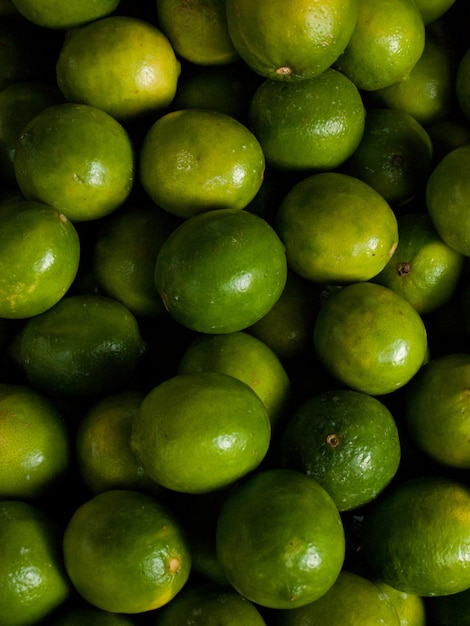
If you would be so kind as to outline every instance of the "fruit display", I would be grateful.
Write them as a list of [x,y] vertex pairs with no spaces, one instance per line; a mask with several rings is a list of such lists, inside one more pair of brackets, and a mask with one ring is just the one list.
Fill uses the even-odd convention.
[[470,623],[470,135],[470,6],[466,0],[113,0],[0,0],[0,626],[463,626]]

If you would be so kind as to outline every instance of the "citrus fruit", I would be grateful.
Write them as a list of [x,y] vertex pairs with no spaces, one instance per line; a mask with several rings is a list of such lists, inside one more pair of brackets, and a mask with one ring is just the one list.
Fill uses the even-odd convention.
[[218,334],[243,330],[263,317],[273,306],[283,291],[287,276],[287,265],[284,246],[274,229],[262,218],[252,213],[235,209],[219,209],[198,214],[184,221],[164,242],[157,257],[155,272],[156,287],[169,313],[177,322],[193,330],[210,334]]
[[455,0],[414,0],[423,18],[424,23],[427,25],[443,16],[454,4]]
[[467,392],[470,376],[470,356],[465,353],[451,353],[438,356],[426,363],[407,389],[405,408],[407,426],[414,441],[423,451],[436,461],[445,465],[462,469],[470,469],[470,448],[468,439],[467,406]]
[[451,478],[440,476],[422,476],[403,481],[388,489],[372,506],[365,517],[362,527],[362,550],[371,575],[398,590],[422,596],[446,595],[463,591],[470,586],[469,532],[470,522],[470,492],[467,486]]
[[433,165],[432,141],[426,130],[418,121],[405,111],[385,108],[368,108],[363,136],[358,147],[345,164],[343,171],[369,184],[392,206],[396,207],[406,203],[421,192]]
[[102,110],[85,104],[64,103],[51,106],[40,112],[24,127],[16,145],[14,167],[18,186],[27,199],[44,202],[63,212],[71,221],[83,221],[100,218],[110,213],[123,203],[131,191],[134,174],[133,148],[127,132],[119,122]]
[[164,34],[152,23],[131,16],[113,15],[82,26],[65,39],[57,60],[56,69],[57,84],[67,100],[71,102],[92,105],[106,112],[119,121],[129,120],[163,110],[170,104],[174,97],[181,68],[172,46]]
[[105,217],[96,231],[93,243],[91,259],[91,268],[92,276],[103,293],[121,302],[135,315],[150,318],[155,318],[164,312],[163,303],[156,289],[154,278],[155,265],[159,250],[167,238],[179,223],[178,219],[152,204],[128,202],[117,211]]
[[118,390],[121,384],[129,379],[145,349],[145,345],[136,319],[124,305],[110,298],[95,294],[77,294],[67,296],[43,314],[28,319],[21,332],[19,352],[19,360],[30,383],[48,394],[65,397],[93,397]]
[[69,433],[62,416],[48,398],[28,386],[0,383],[0,497],[24,500],[37,499],[58,484],[65,476],[71,460]]
[[84,0],[79,3],[69,3],[65,4],[59,0],[12,0],[15,7],[27,20],[41,27],[48,29],[70,29],[95,20],[111,13],[118,7],[120,0]]
[[294,81],[313,77],[322,73],[334,62],[343,51],[349,41],[355,25],[357,13],[357,0],[328,0],[320,4],[297,0],[287,3],[277,0],[268,4],[262,0],[229,0],[226,4],[228,30],[234,46],[243,60],[257,73],[273,80]]
[[394,419],[388,408],[376,398],[348,389],[336,389],[316,394],[301,403],[286,421],[280,445],[281,466],[302,472],[315,479],[322,485],[332,498],[340,511],[357,508],[375,499],[391,481],[398,470],[401,453],[398,429]]
[[343,283],[369,280],[382,270],[394,253],[398,242],[398,229],[396,217],[390,206],[383,197],[368,184],[352,176],[337,172],[320,172],[303,178],[290,189],[284,197],[277,212],[275,228],[286,248],[287,263],[292,270],[304,278],[319,283]]
[[455,82],[455,89],[458,103],[465,117],[470,121],[470,47],[459,60]]
[[97,608],[116,613],[137,614],[155,609],[169,602],[187,583],[191,566],[191,558],[179,523],[172,511],[152,496],[137,491],[116,489],[99,494],[82,503],[73,513],[66,526],[63,539],[63,553],[66,570],[75,589],[82,597]]
[[212,584],[199,584],[194,587],[183,589],[173,601],[158,611],[155,619],[154,626],[173,626],[177,624],[181,626],[189,625],[196,626],[217,626],[221,624],[225,626],[266,626],[266,623],[257,608],[248,600],[229,587],[224,587]]
[[263,149],[267,163],[275,168],[291,170],[332,170],[342,164],[356,149],[362,137],[365,120],[365,110],[362,98],[357,88],[349,78],[331,67],[318,76],[298,82],[289,83],[267,79],[260,84],[253,95],[249,112],[250,127],[258,139]]
[[425,28],[422,16],[414,0],[392,0],[385,3],[380,0],[358,0],[358,12],[355,28],[345,50],[333,65],[351,79],[359,89],[367,91],[383,88],[406,79],[423,53],[425,42]]
[[412,212],[397,216],[399,237],[397,249],[385,268],[372,280],[393,290],[410,302],[420,314],[432,312],[447,303],[451,299],[455,292],[462,273],[463,263],[462,255],[447,245],[437,233],[428,214],[424,212]]
[[133,617],[127,615],[108,612],[88,604],[84,602],[77,607],[74,605],[59,612],[59,615],[54,615],[53,619],[49,620],[50,626],[82,626],[85,624],[88,626],[135,626],[136,623]]
[[429,623],[433,626],[453,626],[458,623],[461,626],[469,626],[470,622],[470,588],[458,593],[445,596],[436,596],[425,600],[429,618]]
[[243,331],[218,335],[200,335],[189,343],[181,358],[178,369],[179,373],[211,371],[225,373],[241,380],[253,389],[266,406],[272,425],[276,424],[283,413],[289,400],[291,387],[289,377],[281,361],[268,345],[254,336]]
[[456,50],[441,38],[426,30],[425,44],[423,52],[406,79],[380,89],[369,92],[371,102],[380,107],[405,111],[426,128],[434,122],[453,116],[456,102],[455,85],[458,57]]
[[359,623],[363,626],[371,626],[381,624],[388,626],[401,626],[400,620],[394,607],[386,595],[371,581],[356,573],[343,569],[330,589],[321,597],[315,601],[302,607],[291,610],[282,610],[278,626],[323,626],[326,622],[330,626],[355,626]]
[[60,533],[53,519],[44,513],[38,506],[19,500],[0,500],[0,560],[2,564],[0,571],[0,623],[4,626],[28,626],[38,623],[49,615],[55,609],[63,604],[70,592],[70,585],[62,563],[60,539]]
[[76,459],[80,474],[91,492],[95,494],[112,489],[132,489],[157,493],[157,487],[138,462],[130,446],[130,439],[133,421],[138,412],[145,393],[138,390],[125,390],[104,397],[91,405],[83,416],[78,425],[75,439]]
[[345,545],[344,530],[339,512],[330,496],[315,480],[297,471],[274,468],[256,472],[239,484],[226,498],[221,507],[216,530],[216,547],[219,560],[230,584],[240,593],[256,604],[273,609],[294,608],[314,601],[327,592],[336,579],[343,565]]
[[467,218],[467,199],[470,193],[470,181],[468,175],[468,169],[470,165],[470,145],[463,145],[456,148],[447,154],[439,161],[431,172],[426,185],[426,206],[436,231],[446,244],[464,256],[470,256],[470,222]]
[[394,607],[400,620],[400,626],[426,626],[427,621],[425,599],[417,594],[412,594],[397,590],[385,583],[380,581],[373,581],[382,593],[386,595]]
[[230,64],[240,57],[234,47],[228,31],[225,3],[221,3],[217,0],[197,0],[189,3],[184,0],[160,0],[157,4],[157,16],[158,24],[169,39],[179,57],[195,64],[213,66]]
[[55,86],[45,82],[33,81],[19,81],[5,87],[0,92],[0,175],[2,180],[10,185],[16,183],[13,163],[17,140],[24,126],[38,113],[49,106],[60,103],[62,99],[59,91]]
[[147,131],[140,149],[140,178],[144,189],[156,204],[174,215],[185,218],[214,209],[244,209],[257,193],[262,183],[265,166],[264,154],[258,140],[246,126],[234,118],[223,113],[204,109],[188,109],[167,113],[159,118]]
[[45,312],[58,302],[67,292],[76,277],[79,265],[81,247],[78,233],[70,220],[57,210],[41,202],[21,200],[0,205],[0,317],[18,319],[28,318]]
[[178,374],[160,383],[146,395],[132,424],[131,447],[148,475],[161,485],[172,490],[185,493],[203,493],[227,487],[259,465],[268,451],[271,435],[271,427],[268,412],[263,402],[247,384],[232,376],[219,372],[200,371],[183,374]]
[[355,390],[372,395],[383,395],[395,391],[410,381],[422,366],[427,354],[427,333],[423,320],[411,304],[389,288],[369,282],[348,284],[329,295],[317,315],[314,331],[314,345],[319,358],[329,372],[339,381]]

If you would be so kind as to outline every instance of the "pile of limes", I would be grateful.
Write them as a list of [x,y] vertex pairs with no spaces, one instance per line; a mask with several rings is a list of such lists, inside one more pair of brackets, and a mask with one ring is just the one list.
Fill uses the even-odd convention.
[[467,0],[123,0],[0,0],[0,626],[465,626],[470,624],[470,87],[469,5]]

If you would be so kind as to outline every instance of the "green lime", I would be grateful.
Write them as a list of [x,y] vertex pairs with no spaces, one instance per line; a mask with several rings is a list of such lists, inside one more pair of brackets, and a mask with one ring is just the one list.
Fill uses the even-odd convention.
[[161,485],[175,491],[187,493],[203,493],[225,488],[258,467],[268,451],[271,437],[271,425],[266,406],[252,388],[239,379],[224,373],[211,371],[197,371],[191,373],[179,374],[160,383],[146,395],[132,424],[131,447],[148,475]]
[[418,595],[397,590],[385,583],[380,581],[374,581],[379,590],[385,594],[395,608],[400,620],[400,626],[426,626],[427,622],[426,607],[424,598]]
[[82,103],[97,107],[122,122],[165,110],[174,98],[181,69],[180,62],[166,36],[152,23],[131,16],[113,15],[93,22],[75,30],[65,39],[57,59],[56,74],[57,85],[69,102]]
[[128,381],[145,349],[145,345],[136,319],[127,308],[116,300],[96,294],[78,294],[67,296],[43,314],[30,318],[21,332],[19,351],[19,360],[30,383],[47,394],[64,397],[92,397],[117,391],[122,384]]
[[121,0],[82,0],[78,3],[68,3],[64,4],[61,0],[12,0],[15,7],[26,19],[39,26],[49,29],[70,29],[98,19],[113,12],[118,6]]
[[395,251],[398,240],[398,229],[396,217],[390,206],[382,196],[367,183],[349,175],[337,172],[323,172],[304,177],[289,190],[282,200],[277,213],[275,227],[286,248],[287,261],[290,268],[306,279],[319,283],[334,283],[338,284],[369,280],[381,271]]
[[361,95],[354,83],[346,76],[330,67],[321,74],[312,78],[292,83],[267,79],[258,86],[252,98],[249,114],[250,126],[261,144],[268,164],[278,169],[297,170],[332,170],[339,166],[352,154],[359,144],[364,130],[365,110]]
[[340,515],[332,499],[318,482],[297,471],[274,468],[256,472],[238,485],[226,498],[222,505],[217,524],[216,543],[218,558],[230,584],[244,596],[260,606],[276,609],[293,609],[317,600],[332,586],[338,576],[343,564],[345,549],[344,529]]
[[282,0],[272,0],[269,4],[262,0],[229,0],[226,4],[228,31],[235,48],[247,65],[260,75],[274,80],[287,81],[297,81],[316,76],[327,70],[343,51],[349,41],[356,23],[357,11],[357,0],[323,0],[321,4],[300,0],[287,3]]
[[454,479],[441,476],[424,476],[406,480],[387,490],[380,499],[373,503],[372,507],[365,516],[362,528],[362,549],[368,569],[375,578],[398,590],[425,597],[453,594],[467,589],[470,585],[470,536],[468,531],[470,522],[470,492],[468,486]]
[[191,559],[182,530],[172,511],[152,496],[134,490],[109,490],[82,503],[73,513],[66,526],[63,539],[63,553],[66,570],[75,589],[85,600],[100,609],[115,613],[137,614],[153,610],[169,602],[187,583],[191,566]]
[[266,406],[273,427],[282,416],[290,397],[291,387],[289,377],[282,363],[273,350],[261,340],[243,331],[218,335],[201,335],[195,338],[187,347],[183,354],[179,364],[179,373],[211,371],[225,373],[241,380],[253,389]]
[[201,109],[187,109],[167,113],[156,120],[147,131],[140,148],[140,179],[145,190],[155,203],[167,211],[182,218],[187,218],[203,212],[219,209],[244,209],[259,191],[264,176],[265,158],[258,140],[246,126],[231,116],[213,110]]
[[158,255],[155,270],[155,281],[157,289],[169,313],[176,321],[192,330],[212,334],[219,334],[243,330],[263,317],[274,305],[283,291],[287,276],[287,264],[284,246],[274,229],[262,218],[247,211],[235,209],[219,209],[198,214],[184,221],[164,242]]
[[4,626],[28,626],[39,623],[64,603],[70,593],[70,584],[62,562],[60,531],[54,520],[44,513],[38,506],[19,500],[0,500],[0,623]]
[[125,201],[132,188],[134,173],[133,147],[129,135],[121,124],[103,110],[84,104],[64,103],[49,107],[39,113],[24,127],[16,145],[14,167],[18,186],[26,198],[46,203],[61,211],[72,221],[83,221],[100,218],[112,212]]
[[398,469],[401,456],[400,440],[396,423],[388,408],[378,399],[359,392],[347,389],[329,390],[311,397],[301,403],[287,420],[280,444],[281,466],[302,472],[315,479],[322,485],[332,498],[340,511],[350,510],[362,506],[375,499],[392,480]]
[[316,601],[299,608],[281,611],[279,626],[322,626],[326,624],[330,626],[373,626],[380,624],[388,626],[403,626],[393,605],[385,594],[376,587],[371,581],[356,573],[343,569],[330,589]]
[[355,390],[372,395],[388,394],[407,384],[416,374],[424,363],[427,352],[427,333],[423,320],[411,304],[389,288],[368,282],[350,284],[335,291],[326,299],[317,316],[314,331],[314,343],[317,354],[327,370],[339,381]]
[[58,210],[41,202],[20,200],[0,205],[0,316],[4,318],[25,319],[43,313],[60,301],[70,288],[78,272],[81,247],[79,236],[72,222]]
[[453,5],[456,0],[414,0],[422,15],[425,24],[429,24],[442,17]]

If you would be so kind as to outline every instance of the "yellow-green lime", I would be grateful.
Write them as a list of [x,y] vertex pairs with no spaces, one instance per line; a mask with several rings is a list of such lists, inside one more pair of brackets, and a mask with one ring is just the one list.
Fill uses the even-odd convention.
[[282,466],[302,472],[315,479],[326,489],[340,511],[350,510],[362,506],[375,499],[393,479],[399,467],[401,451],[398,429],[392,414],[385,404],[372,396],[348,389],[335,389],[317,394],[302,402],[286,420],[280,446],[280,459]]
[[470,519],[470,491],[467,485],[455,479],[441,475],[429,475],[408,479],[390,488],[374,503],[365,516],[361,531],[362,537],[362,549],[368,570],[375,580],[383,581],[397,590],[425,597],[453,594],[467,589],[470,585],[470,537],[469,533]]
[[383,592],[394,606],[400,620],[400,626],[426,626],[427,622],[426,607],[424,598],[416,594],[400,591],[381,581],[373,581],[382,593]]
[[330,626],[374,626],[380,624],[386,626],[402,626],[396,611],[389,599],[373,582],[363,576],[343,568],[334,584],[325,594],[315,601],[303,607],[281,611],[279,626],[322,626],[326,624]]
[[191,566],[191,558],[185,538],[179,522],[171,510],[152,496],[137,491],[117,489],[96,495],[79,505],[67,523],[63,539],[63,556],[67,573],[76,591],[91,604],[103,610],[115,613],[138,614],[156,609],[168,603],[185,585],[189,577]]
[[163,487],[182,493],[204,493],[228,487],[260,465],[268,450],[271,438],[271,425],[268,412],[263,402],[251,387],[239,379],[218,371],[196,371],[191,373],[179,374],[165,380],[148,392],[132,424],[131,447],[148,475]]
[[339,172],[321,172],[304,177],[289,190],[282,200],[276,216],[276,230],[285,246],[288,265],[295,272],[304,278],[319,283],[334,283],[339,284],[368,280],[377,275],[385,266],[395,251],[398,241],[398,229],[396,217],[387,201],[369,184],[355,177]]
[[68,3],[64,4],[61,0],[12,0],[15,7],[27,20],[41,27],[48,29],[70,29],[98,19],[112,13],[118,6],[121,0],[81,0],[80,3]]
[[219,334],[243,330],[263,317],[274,305],[283,291],[287,276],[287,264],[284,245],[274,229],[267,221],[253,213],[236,209],[219,209],[198,214],[184,221],[164,242],[158,255],[155,270],[155,281],[157,289],[170,315],[178,322],[189,329],[210,334]]
[[351,388],[374,396],[388,394],[404,386],[415,376],[423,364],[427,354],[427,333],[423,320],[411,304],[391,289],[371,282],[357,282],[343,287],[330,294],[321,307],[316,319],[314,331],[314,341],[316,352],[323,365],[338,381]]
[[268,164],[281,170],[332,170],[339,166],[352,154],[359,144],[364,130],[365,118],[365,109],[361,95],[354,83],[346,76],[331,67],[319,75],[312,78],[292,83],[267,79],[258,86],[252,98],[249,114],[250,126],[261,144]]
[[463,255],[447,245],[437,233],[428,214],[424,212],[410,212],[397,216],[399,237],[397,248],[393,256],[384,268],[372,281],[390,288],[409,301],[420,314],[425,314],[436,310],[448,302],[453,297],[462,274],[463,264]]
[[189,3],[184,0],[160,0],[157,4],[157,19],[160,27],[169,39],[179,57],[197,65],[211,66],[224,65],[238,61],[239,55],[235,49],[228,31],[225,3],[221,3],[217,0],[197,0]]
[[358,0],[358,14],[354,31],[345,50],[334,65],[338,69],[351,79],[358,88],[365,91],[383,88],[406,79],[423,53],[425,42],[425,28],[422,16],[414,0],[390,0],[384,3],[380,0]]
[[234,46],[242,58],[254,71],[267,78],[283,81],[298,81],[316,76],[327,70],[343,51],[348,43],[355,26],[357,14],[357,0],[325,0],[321,4],[300,0],[292,1],[288,3],[278,0],[267,3],[263,0],[229,0],[226,4],[228,31]]
[[126,130],[118,121],[101,109],[86,104],[64,103],[51,106],[37,114],[23,129],[16,146],[14,166],[18,186],[27,199],[44,202],[62,212],[73,221],[84,221],[101,218],[118,208],[127,198],[132,188],[134,175],[134,155],[131,140]]
[[127,121],[144,116],[155,115],[165,109],[174,98],[181,69],[181,64],[166,36],[154,24],[136,17],[124,15],[113,15],[93,22],[81,27],[65,38],[56,63],[56,75],[57,85],[69,102],[88,104],[97,107],[120,121]]
[[60,530],[53,519],[46,514],[38,506],[16,499],[2,499],[0,503],[0,623],[4,626],[30,626],[43,620],[64,603],[70,594],[71,586],[63,565],[61,549]]
[[26,319],[43,313],[60,301],[70,288],[78,272],[81,248],[79,236],[72,222],[60,211],[41,202],[25,200],[19,200],[0,205],[0,317],[15,319]]
[[423,18],[423,20],[426,25],[431,23],[442,17],[453,5],[456,0],[414,0]]
[[345,554],[345,537],[341,517],[333,501],[326,491],[318,482],[302,473],[293,470],[273,468],[256,472],[237,485],[227,496],[221,507],[216,530],[216,546],[218,558],[230,584],[240,593],[256,604],[273,609],[292,609],[315,601],[328,591],[337,578],[342,568]]
[[172,111],[158,118],[149,128],[143,140],[140,151],[140,180],[146,192],[155,203],[167,211],[182,218],[187,218],[206,211],[221,209],[244,209],[259,191],[264,176],[265,158],[258,140],[245,125],[225,113],[204,109],[187,109],[178,111]]

